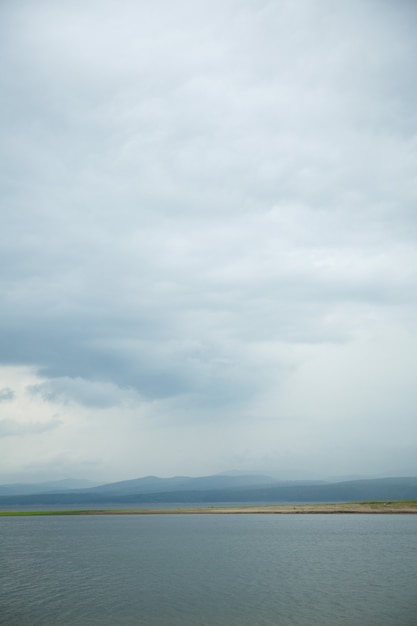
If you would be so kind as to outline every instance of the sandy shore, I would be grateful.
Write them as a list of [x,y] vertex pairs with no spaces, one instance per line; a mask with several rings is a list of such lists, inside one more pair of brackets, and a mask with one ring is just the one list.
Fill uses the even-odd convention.
[[411,514],[417,514],[417,501],[388,501],[382,502],[336,503],[314,504],[275,505],[221,506],[156,509],[133,509],[79,510],[37,511],[20,511],[0,512],[0,516],[26,516],[49,515],[160,515],[233,514]]
[[267,514],[282,515],[293,513],[299,514],[348,513],[417,513],[417,502],[388,502],[360,503],[348,502],[349,503],[329,504],[282,504],[261,506],[215,507],[208,507],[180,509],[151,509],[115,511],[90,511],[89,514],[96,515],[105,514],[128,515],[195,515],[199,514],[210,515],[227,515],[263,513]]
[[417,501],[411,502],[334,503],[318,504],[288,505],[244,506],[222,506],[168,509],[117,510],[105,511],[89,511],[89,514],[124,514],[144,515],[167,514],[338,514],[342,513],[355,514],[366,514],[413,513],[417,513]]

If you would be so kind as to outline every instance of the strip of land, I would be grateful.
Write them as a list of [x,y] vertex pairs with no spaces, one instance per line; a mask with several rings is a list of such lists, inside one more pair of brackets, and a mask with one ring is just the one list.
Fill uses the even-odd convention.
[[0,516],[37,516],[42,515],[46,516],[57,515],[164,515],[217,514],[411,514],[417,514],[417,500],[410,501],[364,502],[309,504],[290,504],[235,506],[221,506],[154,509],[145,509],[69,510],[41,511],[6,511],[0,512]]

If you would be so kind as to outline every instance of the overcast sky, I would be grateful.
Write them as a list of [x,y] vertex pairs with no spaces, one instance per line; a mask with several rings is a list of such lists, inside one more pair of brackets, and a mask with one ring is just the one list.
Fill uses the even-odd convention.
[[417,475],[417,215],[417,5],[414,1],[356,0],[75,0],[71,2],[6,0],[0,6],[1,155],[0,304],[0,482],[73,477],[112,481],[146,475],[200,475],[230,470],[267,472],[285,479],[357,475]]

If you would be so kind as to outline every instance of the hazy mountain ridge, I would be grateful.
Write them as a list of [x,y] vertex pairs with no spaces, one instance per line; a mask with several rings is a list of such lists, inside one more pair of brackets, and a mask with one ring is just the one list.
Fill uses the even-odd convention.
[[245,487],[250,486],[260,486],[276,484],[277,480],[270,476],[254,474],[241,474],[237,475],[221,474],[197,477],[179,476],[164,478],[152,475],[128,480],[99,484],[84,480],[74,480],[70,479],[40,483],[30,483],[26,484],[20,483],[4,485],[0,485],[0,496],[15,495],[27,495],[32,494],[73,492],[86,494],[121,495],[127,495],[179,491],[184,491]]
[[54,492],[47,491],[35,493],[18,494],[5,494],[0,497],[0,505],[15,504],[96,504],[115,503],[137,504],[173,502],[183,503],[252,502],[278,503],[283,502],[341,502],[345,501],[417,499],[417,477],[366,479],[339,482],[297,481],[280,482],[270,477],[261,475],[231,476],[227,474],[194,478],[186,477],[160,478],[152,476],[102,485],[92,488]]
[[155,476],[151,476],[112,483],[102,485],[89,489],[89,493],[116,494],[124,494],[169,492],[174,490],[183,491],[246,487],[249,486],[271,485],[277,482],[275,479],[269,476],[253,474],[239,475],[218,474],[209,476],[195,477],[179,476],[167,478],[162,478]]
[[81,490],[98,487],[99,483],[85,479],[73,479],[69,478],[55,481],[48,481],[37,483],[13,483],[0,485],[0,496],[34,494],[39,494],[49,492],[61,492],[73,490]]

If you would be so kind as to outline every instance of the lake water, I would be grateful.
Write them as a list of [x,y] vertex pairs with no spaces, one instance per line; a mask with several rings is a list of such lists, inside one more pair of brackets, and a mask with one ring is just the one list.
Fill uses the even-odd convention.
[[417,515],[210,515],[118,516],[105,515],[86,517],[52,517],[0,518],[0,625],[12,626],[140,625],[145,626],[417,626]]

